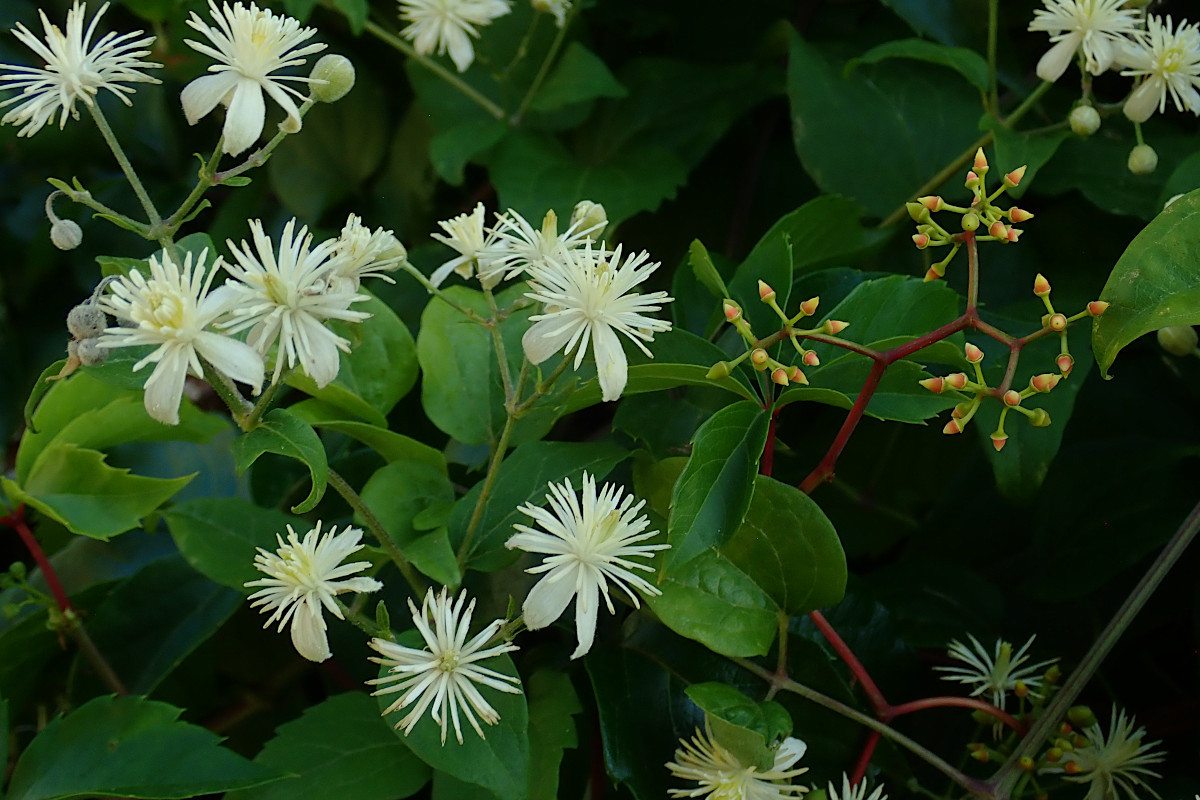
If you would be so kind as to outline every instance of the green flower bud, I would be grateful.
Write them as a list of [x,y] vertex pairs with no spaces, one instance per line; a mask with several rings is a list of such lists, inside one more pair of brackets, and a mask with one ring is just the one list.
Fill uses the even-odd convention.
[[322,81],[326,83],[311,83],[311,94],[313,99],[319,102],[333,103],[345,96],[354,87],[356,75],[354,66],[346,57],[335,54],[328,54],[319,59],[308,76],[315,81]]
[[27,575],[27,569],[23,562],[17,561],[9,567],[9,573],[19,582],[23,582]]
[[1073,109],[1069,116],[1069,124],[1072,131],[1081,137],[1088,137],[1095,133],[1101,126],[1101,119],[1097,110],[1090,105],[1080,105]]
[[1067,716],[1071,723],[1075,726],[1082,729],[1088,728],[1098,724],[1097,718],[1089,707],[1084,705],[1079,705],[1069,709]]
[[1149,175],[1156,170],[1158,163],[1158,157],[1156,151],[1148,145],[1142,144],[1134,147],[1130,152],[1127,165],[1130,172],[1136,175]]
[[67,251],[75,249],[81,244],[83,236],[80,226],[72,220],[57,219],[52,222],[50,233],[50,238],[55,247],[61,250]]
[[973,212],[969,212],[963,215],[961,222],[961,226],[964,231],[974,231],[980,226],[980,218]]
[[1193,326],[1173,326],[1157,330],[1157,337],[1159,345],[1170,354],[1181,357],[1189,355],[1196,351],[1198,342],[1198,336]]

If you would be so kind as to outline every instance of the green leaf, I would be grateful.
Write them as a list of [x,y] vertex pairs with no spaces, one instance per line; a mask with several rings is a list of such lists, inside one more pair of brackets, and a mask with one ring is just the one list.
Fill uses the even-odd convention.
[[67,359],[60,359],[44,369],[36,381],[26,401],[24,408],[24,417],[27,430],[26,435],[37,434],[38,430],[34,421],[34,417],[41,401],[56,383],[47,379],[58,375],[67,363]]
[[279,726],[275,735],[255,758],[255,763],[283,772],[293,774],[294,778],[259,787],[237,791],[226,795],[226,800],[290,800],[299,796],[341,798],[356,800],[398,800],[413,795],[430,780],[431,772],[395,735],[380,715],[377,703],[366,693],[352,692],[331,697],[306,709],[301,717]]
[[577,41],[571,41],[528,107],[535,111],[551,111],[573,103],[583,102],[603,97],[616,98],[625,97],[628,93],[600,58]]
[[328,323],[333,331],[351,342],[351,353],[339,353],[340,364],[337,378],[325,387],[318,389],[312,379],[298,372],[290,376],[288,382],[310,395],[356,414],[360,413],[363,401],[381,416],[386,415],[415,384],[418,370],[415,343],[407,327],[388,305],[374,295],[366,302],[356,303],[353,309],[371,314],[370,318],[359,323],[332,321]]
[[[395,735],[422,760],[435,769],[446,772],[460,780],[487,788],[501,800],[527,800],[529,788],[529,720],[525,695],[498,691],[486,686],[478,686],[479,691],[499,715],[500,723],[493,726],[482,725],[487,738],[481,739],[464,719],[462,723],[463,744],[452,741],[455,734],[451,723],[446,744],[442,743],[441,728],[427,710],[407,736],[397,726],[412,709],[412,705],[383,716],[386,722],[396,730]],[[507,653],[485,660],[481,665],[506,675],[517,676],[516,669]],[[404,646],[421,647],[424,643],[417,631],[407,631],[396,640]],[[378,694],[378,707],[383,711],[396,702],[401,694]],[[387,676],[387,665],[381,665],[379,677]]]
[[[514,561],[519,554],[508,550],[503,545],[514,534],[513,523],[528,521],[516,508],[526,503],[541,506],[545,504],[549,481],[559,483],[569,478],[577,491],[580,486],[584,470],[599,482],[603,480],[615,465],[629,456],[628,452],[612,443],[529,442],[518,447],[501,463],[491,492],[471,541],[463,566],[482,571],[493,571]],[[460,548],[482,489],[482,481],[457,502],[449,522],[452,544]]]
[[270,452],[297,459],[305,463],[310,472],[312,487],[307,498],[292,509],[294,513],[304,513],[314,508],[323,495],[326,487],[328,469],[324,447],[312,427],[285,409],[276,408],[265,415],[260,425],[234,441],[232,449],[237,470],[241,474],[264,453]]
[[356,36],[361,34],[368,16],[369,10],[368,0],[334,0],[334,6],[345,15],[350,23],[351,31]]
[[461,186],[464,180],[464,169],[469,162],[489,150],[503,139],[510,129],[504,121],[489,118],[483,121],[466,123],[434,135],[429,141],[429,152],[430,162],[439,176],[452,185]]
[[757,477],[752,501],[742,524],[729,540],[719,548],[719,553],[749,576],[788,616],[801,616],[816,609],[836,604],[844,595],[847,576],[846,560],[840,541],[832,524],[817,504],[808,495],[791,485],[761,475]]
[[529,734],[531,765],[529,800],[554,800],[558,799],[559,769],[564,750],[577,748],[578,742],[573,717],[581,713],[583,708],[575,692],[569,675],[556,670],[544,669],[534,673],[526,683],[526,694],[529,705]]
[[668,528],[668,540],[671,545],[666,561],[668,573],[704,551],[722,544],[737,530],[750,504],[754,488],[754,479],[766,438],[769,419],[764,409],[754,402],[744,401],[722,408],[706,421],[696,433],[692,454],[674,489]]
[[419,535],[407,543],[403,548],[403,553],[419,571],[441,584],[456,589],[462,583],[462,574],[457,561],[455,552],[451,544],[447,527],[443,526],[430,532]]
[[371,424],[338,418],[327,413],[330,407],[314,400],[302,402],[287,408],[297,417],[315,427],[340,433],[355,439],[371,448],[389,462],[402,461],[418,462],[435,468],[445,473],[447,469],[445,457],[442,452],[412,438]]
[[191,653],[214,633],[234,612],[243,600],[239,593],[214,583],[188,565],[181,556],[154,561],[120,584],[91,614],[88,620],[88,633],[133,694],[148,694]]
[[694,239],[689,247],[689,264],[693,270],[697,279],[718,299],[729,298],[730,294],[723,279],[714,265],[706,247],[698,239]]
[[688,697],[704,711],[714,739],[737,757],[743,764],[756,766],[759,770],[768,770],[774,765],[776,745],[791,733],[792,721],[782,706],[771,701],[755,702],[733,687],[716,681],[689,685],[685,690]]
[[[963,395],[948,391],[941,394],[934,394],[920,386],[919,381],[932,376],[922,367],[911,361],[901,360],[890,365],[884,374],[866,409],[867,414],[879,419],[918,424],[952,407],[963,399]],[[809,372],[810,386],[790,386],[776,400],[777,407],[798,401],[815,401],[847,409],[851,408],[870,371],[872,362],[863,356],[842,359]]]
[[[884,217],[900,207],[926,180],[943,166],[947,153],[961,152],[974,140],[979,112],[979,93],[961,82],[944,80],[944,74],[905,62],[861,67],[847,78],[813,46],[794,34],[791,44],[788,68],[788,93],[791,100],[795,146],[806,171],[824,192],[845,194],[859,201],[871,215]],[[865,162],[873,164],[871,169],[862,169]]]
[[4,490],[15,503],[26,502],[75,533],[105,540],[138,526],[143,518],[185,486],[195,475],[172,479],[161,479],[130,475],[129,470],[110,467],[100,451],[81,448],[72,443],[54,441],[40,453],[23,485],[0,477]]
[[283,777],[277,770],[257,765],[218,745],[219,737],[203,728],[177,720],[181,710],[165,703],[129,696],[95,698],[64,717],[53,719],[24,750],[14,770],[8,800],[66,800],[96,796],[116,796],[128,798],[186,798],[264,784]]
[[1103,377],[1110,378],[1109,369],[1122,349],[1139,336],[1166,327],[1200,324],[1200,190],[1196,190],[1175,201],[1145,227],[1133,240],[1117,262],[1101,294],[1101,299],[1111,304],[1105,313],[1093,321],[1092,347]]
[[[411,560],[417,561],[405,548],[423,535],[413,527],[413,518],[433,505],[452,502],[455,497],[454,488],[446,474],[444,462],[440,467],[421,462],[401,460],[390,463],[375,472],[366,483],[361,492],[363,500],[383,525],[389,536]],[[362,520],[356,516],[356,522],[362,525]],[[425,548],[436,542],[425,542]]]
[[292,16],[303,22],[307,21],[313,10],[320,2],[320,0],[283,0],[284,8],[288,15]]
[[0,763],[8,765],[9,728],[8,701],[4,698],[0,696]]
[[947,67],[959,73],[981,92],[987,92],[989,88],[989,72],[986,60],[973,50],[961,47],[952,47],[921,39],[911,38],[890,41],[873,48],[863,55],[848,62],[845,69],[849,72],[861,64],[875,64],[890,58],[914,59]]
[[244,595],[254,591],[244,587],[244,583],[263,577],[253,565],[258,547],[273,552],[277,546],[276,535],[286,535],[286,528],[291,523],[300,534],[310,528],[304,521],[272,509],[265,509],[239,498],[202,498],[175,504],[164,513],[164,518],[180,552],[192,567],[218,584],[236,589]]
[[98,256],[96,260],[101,269],[101,273],[103,277],[116,276],[127,276],[132,272],[140,272],[145,271],[147,264],[146,260],[122,257]]

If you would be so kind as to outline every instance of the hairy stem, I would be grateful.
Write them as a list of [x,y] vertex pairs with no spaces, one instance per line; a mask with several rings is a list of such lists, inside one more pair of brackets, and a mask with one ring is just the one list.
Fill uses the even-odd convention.
[[425,581],[402,553],[397,544],[393,541],[380,521],[359,495],[338,472],[330,468],[328,472],[328,482],[362,520],[397,567],[414,592],[420,597],[426,589]]
[[128,158],[108,123],[98,104],[94,102],[87,105],[99,130],[115,157],[121,169],[147,215],[153,238],[159,238],[162,219]]

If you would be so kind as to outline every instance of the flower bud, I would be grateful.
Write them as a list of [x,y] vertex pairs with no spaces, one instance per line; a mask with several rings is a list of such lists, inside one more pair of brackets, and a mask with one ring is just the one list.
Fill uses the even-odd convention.
[[1008,229],[1002,221],[997,220],[989,226],[988,233],[996,239],[1007,239]]
[[766,302],[775,298],[776,297],[776,293],[768,284],[761,280],[758,280],[758,292],[762,301]]
[[1158,164],[1158,157],[1156,151],[1148,145],[1141,144],[1134,147],[1129,154],[1127,165],[1130,172],[1140,176],[1152,174],[1156,169]]
[[27,576],[27,569],[25,564],[20,561],[14,561],[9,568],[8,572],[17,582],[23,582]]
[[1181,357],[1189,355],[1196,351],[1198,339],[1195,329],[1191,326],[1173,326],[1158,330],[1156,335],[1159,345],[1170,354]]
[[946,383],[952,388],[956,390],[960,390],[963,389],[967,381],[967,377],[964,373],[958,372],[960,373],[953,373],[945,376]]
[[1048,327],[1057,332],[1063,331],[1067,326],[1067,320],[1064,314],[1058,313],[1049,316],[1048,323]]
[[1083,137],[1088,137],[1095,133],[1101,126],[1101,119],[1097,110],[1089,105],[1080,105],[1073,109],[1068,119],[1071,130],[1076,134]]
[[1039,297],[1044,297],[1050,294],[1051,290],[1051,286],[1048,281],[1041,273],[1036,275],[1033,290],[1034,294]]
[[1017,680],[1014,684],[1014,695],[1021,699],[1026,698],[1029,694],[1029,689],[1027,684],[1022,680]]
[[931,377],[931,378],[918,381],[921,386],[934,393],[942,393],[945,388],[945,379],[942,377]]
[[750,355],[750,360],[755,369],[761,371],[767,368],[769,358],[768,353],[763,348],[755,348]]
[[963,429],[957,419],[952,419],[943,427],[943,433],[949,435],[961,433]]
[[988,763],[990,760],[989,752],[985,749],[979,749],[971,753],[972,758],[981,763]]
[[1034,759],[1029,756],[1022,756],[1018,762],[1018,768],[1027,772],[1032,772],[1036,766]]
[[819,366],[820,362],[819,358],[815,351],[809,351],[805,352],[802,358],[804,364],[812,367]]
[[81,244],[83,236],[80,226],[72,220],[66,219],[55,219],[51,225],[50,238],[55,247],[61,250],[68,251],[76,248]]
[[974,231],[979,227],[980,221],[978,215],[973,212],[968,212],[961,217],[961,226],[964,231]]
[[1061,748],[1055,747],[1050,747],[1045,754],[1045,760],[1051,763],[1055,763],[1061,760],[1065,752]]
[[844,321],[834,320],[828,320],[824,323],[823,328],[824,332],[832,335],[836,335],[848,327],[849,323]]
[[1070,354],[1065,353],[1058,356],[1056,360],[1056,364],[1063,376],[1066,377],[1073,370],[1074,360]]
[[972,401],[965,401],[955,405],[952,410],[951,413],[952,418],[961,420],[970,412],[973,405]]
[[919,202],[907,202],[905,205],[906,210],[910,217],[915,222],[925,222],[929,220],[930,216],[929,209]]
[[1006,405],[1011,407],[1020,405],[1021,399],[1020,393],[1011,389],[1003,394],[1003,401]]
[[800,305],[800,310],[807,316],[813,315],[817,309],[819,302],[819,295],[818,297],[814,297],[802,302]]
[[803,385],[808,385],[809,382],[806,376],[798,366],[793,366],[787,374],[789,379],[793,382]]
[[1002,451],[1006,443],[1008,436],[1003,432],[999,430],[989,435],[995,450],[998,452]]
[[972,189],[972,190],[980,186],[980,177],[973,171],[968,171],[964,184],[965,188]]
[[75,339],[84,339],[97,337],[107,328],[107,316],[101,308],[89,302],[85,302],[73,307],[67,315],[66,322],[68,330]]
[[1087,310],[1090,316],[1100,316],[1107,310],[1110,305],[1111,304],[1105,301],[1095,300],[1097,301],[1092,301],[1087,304]]
[[1027,165],[1023,165],[1006,174],[1003,181],[1006,188],[1014,188],[1019,185],[1027,170]]
[[594,238],[599,238],[609,223],[604,205],[587,200],[583,200],[576,204],[572,212],[570,223],[572,227],[579,225],[578,230],[585,233]]
[[926,283],[937,280],[943,277],[934,267],[930,267],[927,271],[922,282]]
[[772,371],[771,376],[771,380],[777,384],[783,386],[787,386],[789,383],[788,376],[786,370],[781,367]]
[[925,249],[929,244],[929,236],[925,234],[913,234],[911,238],[915,245],[919,249]]
[[936,212],[942,210],[944,203],[943,199],[939,196],[926,196],[918,198],[918,202],[927,208],[930,212]]
[[723,302],[723,313],[728,322],[732,323],[735,322],[742,317],[742,311],[738,306],[730,301],[727,300]]
[[1046,671],[1043,677],[1046,682],[1052,684],[1057,683],[1061,676],[1062,672],[1058,664],[1052,664]]
[[706,376],[707,379],[714,380],[722,379],[730,376],[731,372],[731,365],[725,361],[719,361],[711,367]]
[[973,169],[977,171],[983,171],[988,169],[989,165],[985,155],[983,149],[979,148],[974,156]]
[[1034,427],[1048,427],[1051,423],[1051,419],[1049,413],[1044,409],[1033,409],[1032,414],[1029,418],[1030,424]]
[[1044,373],[1032,377],[1030,381],[1030,386],[1036,391],[1042,393],[1047,393],[1054,389],[1061,379],[1060,375],[1052,373]]
[[983,360],[984,354],[975,344],[967,342],[964,349],[967,361],[973,364],[978,363]]
[[1008,210],[1007,215],[1010,220],[1014,223],[1022,223],[1033,218],[1035,215],[1023,209],[1014,206]]
[[1023,232],[1023,230],[1012,227],[1008,227],[1006,233],[1005,243],[1016,243]]
[[355,68],[350,60],[339,54],[329,54],[320,58],[314,65],[309,76],[314,82],[310,84],[312,98],[318,102],[333,103],[345,96],[354,86],[356,77]]
[[1067,713],[1067,717],[1075,727],[1085,729],[1098,724],[1098,720],[1090,708],[1085,705],[1079,705],[1070,708]]

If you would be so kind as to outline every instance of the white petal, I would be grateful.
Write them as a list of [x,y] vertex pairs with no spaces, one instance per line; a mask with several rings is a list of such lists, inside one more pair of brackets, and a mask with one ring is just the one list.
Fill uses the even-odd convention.
[[330,330],[307,314],[295,314],[293,320],[298,328],[302,328],[307,338],[307,346],[299,352],[305,373],[314,380],[319,388],[323,388],[336,378],[340,368],[340,362],[334,334]]
[[189,125],[194,125],[203,117],[212,111],[238,84],[238,74],[233,71],[224,71],[219,73],[200,77],[189,83],[181,93],[181,103]]
[[595,581],[589,580],[582,586],[576,601],[576,623],[578,646],[571,656],[572,661],[586,654],[593,644],[597,622],[599,602],[598,591],[598,585]]
[[259,139],[265,124],[265,104],[260,85],[252,79],[243,78],[238,81],[228,110],[223,131],[224,139],[224,152],[235,156],[246,150]]
[[534,364],[540,364],[565,347],[572,337],[575,326],[565,326],[565,330],[557,330],[563,327],[563,321],[557,317],[550,317],[536,322],[526,331],[522,338],[522,344],[527,358]]
[[262,357],[255,349],[244,343],[230,337],[207,331],[197,334],[194,344],[197,351],[215,367],[234,380],[254,387],[256,392],[261,386],[265,369]]
[[618,337],[611,327],[602,323],[594,323],[593,328],[593,344],[599,381],[602,389],[602,400],[607,401],[615,401],[619,398],[626,385],[628,376],[627,360]]
[[1073,33],[1056,44],[1042,56],[1038,63],[1036,70],[1038,77],[1047,82],[1054,82],[1063,75],[1070,63],[1082,40],[1082,33]]
[[1163,95],[1163,88],[1159,80],[1152,77],[1139,85],[1130,95],[1123,108],[1125,116],[1133,122],[1142,123],[1149,119],[1158,107]]
[[444,40],[448,46],[449,55],[454,62],[459,72],[465,72],[473,62],[475,57],[472,44],[467,33],[459,28],[451,28],[443,32]]
[[569,574],[558,580],[550,580],[557,575],[552,574],[543,578],[531,589],[523,605],[523,615],[526,627],[531,630],[537,630],[546,627],[562,615],[575,593],[575,583]]
[[300,655],[310,661],[321,662],[331,657],[324,622],[319,607],[315,610],[305,602],[301,602],[293,615],[291,627],[291,635],[294,646]]
[[179,408],[188,365],[188,347],[180,347],[169,348],[154,369],[144,386],[145,392],[144,403],[147,414],[164,424],[175,425],[179,423]]

